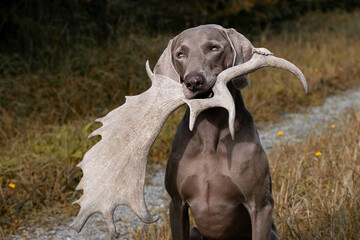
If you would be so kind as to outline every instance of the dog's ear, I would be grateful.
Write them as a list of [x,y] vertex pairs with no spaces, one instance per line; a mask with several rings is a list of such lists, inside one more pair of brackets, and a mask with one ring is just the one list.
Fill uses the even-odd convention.
[[[230,28],[231,29],[226,29],[226,33],[229,39],[235,57],[234,58],[233,64],[234,66],[248,61],[250,60],[253,54],[253,52],[252,52],[254,48],[250,41],[241,34],[234,29]],[[244,88],[248,85],[248,81],[246,77],[247,76],[241,76],[232,80],[233,83],[235,87],[239,90],[243,89]]]
[[154,73],[157,74],[164,75],[178,82],[180,81],[180,77],[178,73],[176,71],[173,64],[172,57],[172,48],[173,40],[175,39],[171,39],[168,44],[167,48],[163,52],[154,68]]
[[226,29],[226,32],[232,45],[233,51],[235,51],[235,58],[234,65],[238,65],[238,64],[246,62],[250,60],[253,54],[252,50],[253,52],[254,47],[248,39],[234,29],[230,28],[231,29]]

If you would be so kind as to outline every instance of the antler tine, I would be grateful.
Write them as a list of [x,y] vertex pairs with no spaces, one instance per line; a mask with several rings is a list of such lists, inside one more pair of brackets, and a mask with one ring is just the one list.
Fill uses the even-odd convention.
[[234,103],[231,95],[226,85],[233,78],[253,72],[261,68],[266,67],[282,68],[291,72],[299,79],[307,95],[308,92],[308,85],[305,77],[299,68],[298,69],[295,65],[284,59],[273,56],[271,52],[264,48],[255,48],[253,51],[253,57],[248,61],[242,64],[226,69],[218,75],[217,80],[213,88],[214,97],[207,99],[197,99],[183,100],[190,106],[190,121],[189,125],[190,131],[194,126],[194,124],[197,117],[203,110],[213,107],[223,107],[227,109],[229,113],[229,127],[232,138],[234,139],[234,131],[235,109]]
[[308,94],[308,86],[307,81],[301,70],[292,63],[282,58],[275,57],[274,54],[265,48],[255,48],[253,51],[253,57],[249,61],[244,63],[227,69],[222,72],[218,75],[217,81],[221,81],[228,82],[235,77],[253,72],[261,68],[266,67],[281,68],[289,71],[295,75],[298,78],[304,89],[306,94]]
[[235,119],[235,105],[232,96],[227,87],[225,82],[219,82],[213,89],[214,97],[207,99],[184,99],[183,101],[189,106],[190,110],[190,120],[189,127],[191,131],[193,130],[197,116],[204,110],[209,108],[218,107],[223,107],[229,111],[229,122],[230,132],[233,139],[235,135],[234,132],[234,128],[233,123]]

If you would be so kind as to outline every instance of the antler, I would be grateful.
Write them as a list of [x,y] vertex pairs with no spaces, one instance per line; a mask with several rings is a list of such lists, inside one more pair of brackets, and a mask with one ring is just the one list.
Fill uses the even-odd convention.
[[217,80],[212,90],[214,94],[213,98],[184,100],[190,108],[190,119],[189,128],[192,130],[197,117],[203,110],[214,107],[222,107],[227,109],[229,113],[229,127],[232,138],[234,139],[234,134],[235,106],[231,95],[226,85],[233,78],[253,72],[261,68],[266,67],[282,68],[291,72],[298,78],[307,94],[308,92],[308,85],[305,77],[299,68],[290,62],[284,59],[276,57],[268,50],[264,48],[254,48],[252,58],[246,62],[227,69],[223,71],[218,75]]
[[104,125],[88,136],[101,135],[102,139],[86,153],[82,161],[77,165],[83,170],[83,177],[76,189],[79,190],[84,189],[84,195],[74,203],[79,204],[81,208],[71,227],[80,231],[87,220],[92,214],[98,212],[102,214],[112,237],[117,236],[113,216],[115,208],[119,205],[128,205],[142,221],[148,223],[156,221],[157,217],[152,217],[146,207],[143,191],[147,156],[155,139],[169,115],[185,102],[190,106],[190,127],[191,131],[199,113],[206,109],[219,106],[226,108],[229,112],[229,126],[232,137],[234,137],[235,106],[231,95],[225,84],[235,77],[247,74],[266,66],[282,68],[290,71],[298,77],[307,93],[308,89],[305,77],[295,65],[283,59],[274,57],[267,49],[254,49],[254,56],[247,62],[228,69],[220,73],[213,88],[214,97],[207,99],[201,99],[185,100],[181,85],[165,76],[153,74],[150,69],[147,61],[146,70],[152,82],[151,88],[139,95],[126,98],[125,104],[112,111],[104,117],[96,120]]
[[81,206],[80,211],[71,226],[79,232],[87,220],[94,212],[101,212],[112,236],[117,236],[113,216],[113,212],[118,205],[128,205],[143,222],[155,222],[157,218],[151,216],[146,206],[143,193],[147,156],[155,139],[169,115],[185,102],[181,101],[184,97],[180,83],[170,80],[164,76],[152,74],[147,61],[146,66],[147,72],[152,81],[152,87],[145,92],[136,96],[126,97],[126,103],[96,121],[104,125],[88,136],[101,135],[102,139],[86,153],[82,161],[77,165],[83,170],[83,177],[76,189],[84,189],[83,196],[75,203]]

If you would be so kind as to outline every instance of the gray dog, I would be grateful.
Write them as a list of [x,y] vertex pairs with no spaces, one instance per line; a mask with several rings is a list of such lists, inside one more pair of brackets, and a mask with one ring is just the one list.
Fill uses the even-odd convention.
[[[283,68],[293,73],[300,81],[307,93],[308,87],[305,77],[297,67],[284,59],[276,57],[265,48],[256,48],[242,35],[232,29],[225,29],[217,25],[206,25],[186,30],[171,40],[152,72],[148,63],[146,65],[147,72],[152,82],[152,87],[140,95],[128,97],[125,103],[97,120],[103,125],[88,136],[101,135],[101,140],[90,149],[78,165],[85,174],[75,190],[84,190],[83,196],[74,203],[81,205],[80,211],[71,226],[78,231],[82,229],[88,218],[95,213],[102,214],[112,237],[117,236],[114,218],[114,211],[118,205],[128,205],[143,222],[150,223],[158,219],[151,215],[146,206],[143,192],[147,157],[151,147],[162,126],[170,114],[185,103],[189,106],[175,136],[167,166],[165,180],[166,188],[171,197],[170,210],[170,220],[173,240],[220,239],[224,240],[239,239],[279,239],[272,217],[274,203],[271,192],[271,182],[267,158],[262,148],[252,116],[245,106],[240,90],[246,87],[248,83],[245,75],[263,67]],[[193,215],[197,226],[189,231],[189,207]]]
[[[228,87],[233,97],[236,107],[235,130],[235,140],[231,139],[228,126],[228,112],[222,108],[215,108],[209,109],[200,114],[192,131],[189,130],[189,108],[185,113],[173,141],[171,153],[167,164],[165,182],[166,188],[171,197],[170,210],[170,221],[173,240],[218,239],[278,239],[277,231],[272,219],[272,214],[274,203],[271,191],[271,181],[267,157],[260,143],[259,137],[251,113],[246,109],[240,90],[247,86],[248,82],[244,75],[229,82]],[[195,98],[207,98],[212,96],[211,89],[214,85],[218,74],[225,69],[246,62],[252,57],[254,47],[245,37],[233,29],[225,29],[217,25],[203,25],[198,27],[186,30],[171,40],[155,67],[155,73],[167,76],[183,84],[185,96],[190,99]],[[189,207],[197,226],[189,230]]]

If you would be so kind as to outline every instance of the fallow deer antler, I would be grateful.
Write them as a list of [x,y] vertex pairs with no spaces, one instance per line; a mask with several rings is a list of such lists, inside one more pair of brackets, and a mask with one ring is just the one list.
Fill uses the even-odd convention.
[[190,118],[190,129],[192,129],[199,113],[206,109],[217,106],[226,108],[229,112],[229,126],[232,137],[234,137],[235,106],[231,95],[226,86],[227,82],[237,76],[244,75],[266,66],[287,69],[298,77],[307,93],[308,89],[305,77],[297,67],[284,59],[274,57],[267,49],[254,49],[254,55],[249,61],[226,70],[220,73],[213,88],[214,97],[209,99],[199,99],[185,100],[181,85],[165,76],[153,74],[150,69],[147,61],[146,70],[152,82],[151,88],[139,95],[126,98],[126,103],[112,111],[102,118],[96,120],[104,125],[88,136],[101,135],[102,139],[87,152],[82,161],[77,165],[83,170],[83,177],[76,189],[84,191],[83,196],[75,203],[80,205],[80,211],[71,226],[79,232],[87,220],[92,214],[98,212],[102,214],[112,236],[117,236],[113,217],[113,212],[118,205],[128,205],[143,222],[153,222],[158,219],[150,215],[145,203],[143,190],[147,157],[151,147],[155,139],[169,115],[185,102],[189,105],[191,113]]

